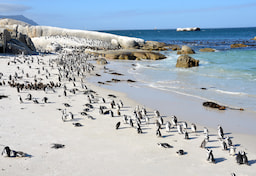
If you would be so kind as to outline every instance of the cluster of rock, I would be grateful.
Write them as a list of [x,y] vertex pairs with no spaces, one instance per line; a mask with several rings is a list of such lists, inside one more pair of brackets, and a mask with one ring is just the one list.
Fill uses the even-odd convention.
[[36,53],[36,49],[32,41],[31,42],[31,38],[26,35],[16,31],[17,30],[9,30],[4,28],[0,28],[0,52],[5,53],[22,54],[22,53],[27,54],[34,54]]
[[[11,53],[18,54],[22,53],[27,54],[33,54],[37,51],[46,52],[56,52],[63,49],[67,48],[71,49],[78,48],[85,50],[86,49],[95,50],[99,50],[103,56],[109,59],[127,59],[131,60],[148,59],[157,60],[166,58],[165,56],[155,51],[162,51],[174,47],[172,46],[167,47],[165,43],[163,43],[152,41],[144,41],[143,39],[116,35],[112,34],[93,31],[77,30],[73,30],[54,27],[46,26],[35,26],[19,21],[11,19],[0,19],[0,28],[3,28],[0,31],[1,35],[0,42],[1,51]],[[108,53],[103,53],[109,50],[113,50],[116,52]],[[127,51],[130,49],[135,51]]]

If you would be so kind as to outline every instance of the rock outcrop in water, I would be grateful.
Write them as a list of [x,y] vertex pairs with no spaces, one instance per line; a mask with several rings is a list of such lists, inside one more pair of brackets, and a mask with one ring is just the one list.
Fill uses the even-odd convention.
[[133,49],[135,50],[118,50],[98,51],[94,51],[90,52],[90,53],[102,56],[103,57],[110,60],[139,60],[143,59],[148,60],[159,60],[167,58],[164,55],[157,52],[155,52],[144,50],[137,50]]
[[247,47],[249,46],[244,44],[238,43],[236,44],[231,44],[230,48],[231,47],[232,48],[236,48]]
[[212,108],[216,108],[220,110],[224,110],[227,108],[224,106],[222,106],[216,103],[212,102],[203,102],[203,106]]
[[195,54],[195,51],[191,48],[189,46],[183,45],[181,49],[181,50],[178,51],[177,54]]
[[215,52],[217,50],[210,48],[203,48],[198,51],[202,52]]
[[180,56],[177,60],[176,67],[187,68],[198,66],[199,66],[199,60],[197,60],[187,55],[184,55]]

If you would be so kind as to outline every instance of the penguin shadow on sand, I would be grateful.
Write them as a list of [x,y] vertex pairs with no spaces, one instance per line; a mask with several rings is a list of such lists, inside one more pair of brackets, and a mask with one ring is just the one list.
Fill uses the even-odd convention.
[[165,134],[167,135],[163,135],[162,138],[165,138],[173,136],[175,135],[171,134]]
[[248,163],[250,165],[256,164],[256,160],[249,160]]
[[220,148],[220,146],[208,146],[204,148],[211,149],[216,148]]
[[226,160],[228,159],[221,157],[219,158],[215,158],[215,164],[217,164]]

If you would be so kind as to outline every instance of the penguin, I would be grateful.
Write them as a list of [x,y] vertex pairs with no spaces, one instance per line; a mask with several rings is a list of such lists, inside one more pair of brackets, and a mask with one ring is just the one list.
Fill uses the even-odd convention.
[[138,134],[142,134],[143,133],[141,127],[139,125],[137,128],[137,132]]
[[63,91],[65,98],[67,95],[67,93],[65,89],[64,92]]
[[176,126],[177,124],[177,117],[176,116],[172,116],[172,122],[173,126]]
[[200,146],[201,148],[205,148],[207,143],[207,140],[204,139],[201,144]]
[[80,123],[71,123],[76,127],[81,127],[84,126]]
[[157,110],[155,110],[154,113],[156,117],[159,117],[160,116],[160,112]]
[[232,144],[229,149],[229,155],[231,156],[235,156],[236,152],[236,149]]
[[187,131],[184,132],[184,137],[185,139],[189,139],[189,136]]
[[230,148],[231,145],[232,147],[232,141],[229,136],[226,138],[226,142]]
[[228,150],[226,142],[223,140],[221,140],[222,151],[223,150]]
[[204,134],[208,134],[209,132],[207,128],[205,126],[203,132]]
[[197,129],[195,124],[193,123],[192,122],[191,127],[192,132],[194,132],[195,133]]
[[129,118],[129,123],[132,128],[134,127],[134,126],[133,122],[131,118]]
[[178,155],[184,155],[185,154],[184,150],[181,149],[176,152]]
[[171,131],[171,124],[168,120],[166,123],[166,130],[167,132]]
[[20,103],[23,103],[22,97],[19,95],[19,99]]
[[207,134],[205,134],[205,139],[208,143],[209,141],[209,135]]
[[245,152],[244,151],[242,155],[243,163],[244,164],[249,165],[248,159]]
[[161,129],[161,125],[157,119],[155,124],[156,126],[157,131],[159,129]]
[[241,151],[239,151],[236,157],[236,162],[239,164],[243,164],[243,157],[241,153],[239,152]]
[[187,129],[187,124],[184,120],[184,122],[182,122],[183,128],[186,129]]
[[122,100],[119,100],[119,104],[121,108],[123,108],[123,104]]
[[223,139],[224,138],[224,134],[223,129],[219,124],[218,126],[218,132],[219,138]]
[[161,129],[157,129],[156,132],[156,136],[158,137],[162,137],[160,130]]
[[208,161],[215,164],[215,160],[213,155],[212,150],[207,149],[207,155],[208,153],[207,161]]
[[9,146],[5,146],[1,154],[6,157],[10,157],[11,155],[11,148],[10,150]]
[[149,118],[146,114],[145,116],[145,121],[148,126],[149,123]]
[[128,120],[127,115],[123,115],[123,123],[126,124],[127,124]]
[[110,116],[113,117],[114,117],[114,114],[112,110],[109,110]]
[[48,99],[49,98],[45,97],[41,100],[45,103],[47,103]]
[[71,105],[67,103],[63,103],[65,107],[71,107]]
[[163,118],[160,116],[159,116],[158,121],[162,126],[164,123]]
[[34,98],[33,101],[35,104],[39,104],[38,100]]
[[121,116],[120,110],[118,108],[117,111],[117,116]]
[[166,143],[157,143],[158,146],[164,148],[173,148],[170,144]]
[[105,99],[103,97],[101,98],[102,102],[102,103],[106,103]]
[[146,116],[147,114],[146,108],[143,107],[142,110],[142,115]]
[[118,130],[119,126],[120,128],[121,122],[118,122],[116,125],[116,130]]
[[179,134],[183,134],[182,127],[181,125],[177,125],[177,129]]
[[74,116],[72,112],[68,112],[70,113],[68,115],[70,119],[74,119]]

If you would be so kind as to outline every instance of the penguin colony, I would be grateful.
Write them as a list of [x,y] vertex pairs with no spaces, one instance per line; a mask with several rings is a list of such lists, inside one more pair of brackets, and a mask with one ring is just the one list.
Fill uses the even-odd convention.
[[[205,160],[211,163],[219,162],[214,158],[214,152],[210,147],[211,139],[207,128],[203,128],[203,134],[200,133],[194,123],[189,125],[187,122],[181,121],[174,115],[170,117],[161,116],[160,112],[157,110],[149,113],[145,107],[136,106],[133,111],[132,116],[128,115],[123,111],[124,105],[122,101],[117,99],[117,97],[111,94],[107,97],[101,97],[94,91],[88,88],[84,81],[88,75],[95,75],[94,70],[94,65],[90,62],[93,58],[92,55],[73,52],[72,54],[62,53],[58,55],[57,59],[46,61],[37,56],[27,56],[21,55],[8,62],[8,66],[16,66],[16,69],[13,74],[6,75],[1,72],[0,81],[0,86],[8,86],[17,90],[19,104],[48,104],[53,101],[47,95],[51,93],[58,93],[62,96],[66,97],[68,101],[68,97],[78,94],[83,94],[87,101],[81,108],[81,112],[72,112],[69,110],[72,106],[71,102],[63,102],[62,106],[56,110],[59,111],[61,121],[66,122],[72,122],[71,124],[75,127],[81,127],[86,126],[73,120],[81,116],[86,119],[94,120],[97,118],[90,116],[90,111],[99,111],[99,117],[118,118],[119,120],[112,129],[121,130],[125,130],[121,127],[129,127],[135,130],[136,133],[142,135],[147,128],[153,124],[155,125],[155,133],[156,137],[162,138],[164,129],[165,129],[165,133],[170,133],[184,136],[184,140],[191,140],[190,136],[197,136],[202,138],[201,144],[198,144],[198,148],[202,148],[207,154]],[[233,156],[238,164],[250,165],[245,151],[240,151],[236,152],[236,147],[232,142],[231,137],[225,135],[223,128],[219,125],[216,131],[220,145],[223,151],[229,152],[230,156]],[[24,157],[26,155],[22,152],[14,152],[6,145],[3,150],[2,155],[9,157],[16,156]],[[158,146],[164,148],[173,148],[173,146],[167,143],[157,143]],[[45,97],[37,97],[33,91],[45,91]],[[184,151],[182,148],[175,152],[179,155],[189,154],[189,151]],[[34,70],[35,74],[32,75],[25,72],[26,69]],[[58,73],[52,74],[51,70],[57,68]],[[37,67],[33,67],[33,63],[37,63]],[[29,92],[25,96],[23,92]]]

